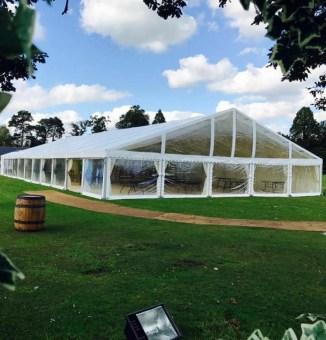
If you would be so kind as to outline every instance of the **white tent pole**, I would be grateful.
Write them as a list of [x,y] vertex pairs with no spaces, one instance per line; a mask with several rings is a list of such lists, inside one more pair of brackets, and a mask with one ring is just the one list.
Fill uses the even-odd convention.
[[165,154],[166,146],[166,134],[163,134],[161,137],[161,154]]
[[67,159],[65,159],[65,179],[64,186],[64,190],[67,190],[68,188],[68,164],[69,160]]
[[31,174],[31,176],[30,180],[33,181],[34,171],[34,167],[35,159],[32,159]]
[[44,183],[43,178],[43,172],[42,170],[44,166],[44,161],[46,160],[42,159],[40,161],[40,167],[39,172],[40,170],[40,175],[39,179],[40,183]]
[[231,157],[234,157],[235,155],[236,139],[236,111],[234,110],[232,110],[232,118],[233,122],[232,135],[232,142]]
[[293,166],[291,160],[288,166],[288,189],[287,193],[289,197],[290,196],[292,195],[292,168]]
[[249,165],[249,179],[248,177],[249,184],[248,182],[249,188],[249,195],[252,196],[254,195],[254,175],[255,165],[252,161]]
[[103,159],[103,180],[102,184],[101,199],[105,199],[107,195],[107,158]]
[[54,183],[54,159],[51,159],[51,174],[50,181],[50,185],[53,185]]
[[253,136],[252,149],[252,153],[251,157],[254,158],[255,158],[256,150],[256,122],[254,121],[252,121],[252,132]]
[[212,197],[212,193],[213,177],[213,163],[209,163],[207,164],[208,168],[207,177],[208,186],[208,190],[207,195],[208,197]]
[[289,142],[289,160],[288,171],[287,182],[288,180],[287,187],[287,195],[290,196],[291,196],[292,190],[292,163],[293,165],[292,158],[292,144],[293,143]]
[[209,156],[213,156],[214,152],[215,136],[215,123],[214,125],[215,121],[213,117],[211,120],[211,134],[210,145],[210,149]]
[[164,159],[166,150],[166,135],[165,132],[162,136],[161,155],[162,157],[160,161],[160,179],[158,184],[159,186],[159,195],[160,197],[164,197],[164,190],[165,172],[165,163]]
[[107,162],[106,160],[107,165],[106,174],[106,197],[108,200],[111,196],[111,171],[112,163],[111,158],[107,157]]
[[166,162],[165,158],[162,158],[161,163],[162,168],[161,171],[162,176],[161,177],[161,197],[164,197],[165,183],[165,178],[166,166]]
[[82,159],[82,169],[81,184],[80,192],[83,193],[84,191],[85,175],[85,171],[86,159]]
[[320,169],[320,194],[322,194],[323,190],[322,186],[323,172],[323,164],[321,164]]
[[38,176],[39,180],[39,183],[41,183],[41,182],[42,170],[41,172],[42,168],[42,165],[41,167],[43,159],[40,159],[39,162],[39,178]]

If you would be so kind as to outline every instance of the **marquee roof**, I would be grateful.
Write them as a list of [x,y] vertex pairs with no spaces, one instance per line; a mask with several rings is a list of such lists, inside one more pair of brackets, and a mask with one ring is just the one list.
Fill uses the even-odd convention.
[[[221,117],[235,117],[234,114],[248,122],[256,126],[261,129],[262,133],[266,135],[266,143],[268,143],[268,139],[280,144],[288,145],[289,141],[278,134],[262,126],[244,114],[234,109],[231,109],[216,113],[183,120],[126,129],[111,129],[104,132],[92,134],[85,134],[81,136],[68,136],[59,140],[35,147],[16,152],[3,156],[3,158],[103,158],[107,157],[110,151],[123,150],[127,150],[134,145],[148,141],[150,143],[164,135],[170,134],[183,133],[188,130],[191,135],[191,126],[194,132],[197,126],[198,127],[205,123],[209,124],[213,118],[218,119]],[[302,158],[318,159],[318,157],[291,142],[303,156]],[[233,134],[235,134],[236,129],[233,122]]]

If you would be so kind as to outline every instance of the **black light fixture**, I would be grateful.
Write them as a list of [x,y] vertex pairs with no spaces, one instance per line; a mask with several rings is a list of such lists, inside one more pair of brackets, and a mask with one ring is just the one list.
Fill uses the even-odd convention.
[[125,335],[127,340],[174,340],[181,339],[182,335],[178,329],[169,313],[163,304],[159,304],[133,313],[128,315],[126,319]]

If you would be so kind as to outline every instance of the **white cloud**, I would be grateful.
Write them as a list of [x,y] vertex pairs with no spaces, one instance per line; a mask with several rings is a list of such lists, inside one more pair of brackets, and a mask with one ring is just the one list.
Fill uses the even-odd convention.
[[209,83],[208,88],[213,91],[242,96],[242,98],[259,97],[260,101],[275,102],[288,102],[297,105],[301,104],[306,105],[310,105],[313,99],[306,88],[310,86],[318,79],[318,75],[324,70],[318,69],[312,71],[309,78],[304,82],[295,82],[281,81],[282,75],[281,70],[270,67],[256,67],[249,63],[244,71],[240,71],[228,79],[220,81]]
[[253,47],[247,47],[243,49],[239,52],[240,57],[241,56],[249,54],[267,55],[267,50],[263,48]]
[[119,91],[108,89],[101,85],[96,84],[90,85],[62,84],[54,86],[50,89],[46,89],[39,85],[30,85],[26,82],[20,81],[15,82],[16,92],[8,106],[5,110],[5,112],[15,112],[19,110],[29,110],[33,111],[60,105],[74,104],[90,102],[112,102],[123,98],[127,96],[127,94]]
[[[318,74],[323,73],[322,69],[312,71],[308,80],[304,82],[295,82],[281,81],[282,75],[280,70],[269,67],[256,67],[251,64],[247,65],[244,70],[239,70],[226,59],[221,60],[215,64],[209,64],[205,56],[201,55],[187,58],[180,59],[180,68],[176,70],[167,70],[163,74],[168,80],[169,86],[173,88],[186,87],[190,87],[200,83],[206,86],[210,91],[234,97],[233,99],[221,100],[217,106],[217,112],[231,107],[235,107],[273,128],[285,132],[285,127],[290,125],[296,112],[303,106],[309,106],[314,101],[307,88],[317,80]],[[316,113],[316,119],[322,120],[322,114]]]
[[266,31],[263,24],[259,25],[251,25],[256,15],[252,3],[248,11],[244,10],[242,6],[239,1],[228,2],[223,9],[218,8],[217,0],[208,0],[208,6],[214,11],[220,10],[229,22],[230,27],[237,29],[239,34],[239,38],[246,39],[259,39],[265,36]]
[[199,83],[208,83],[224,79],[230,76],[236,72],[236,69],[227,58],[222,59],[215,64],[210,64],[207,59],[204,55],[200,54],[192,57],[184,58],[179,60],[180,68],[176,70],[167,70],[163,72],[163,76],[165,76],[168,80],[169,86],[173,88],[189,87],[195,85]]
[[183,42],[194,34],[197,27],[196,21],[192,16],[184,15],[178,19],[174,18],[172,19],[164,20],[147,8],[143,1],[135,0],[113,0],[109,1],[105,0],[82,0],[81,13],[81,23],[83,28],[90,33],[96,33],[109,38],[122,45],[135,47],[141,49],[148,50],[157,53],[165,51],[170,46]]
[[[214,84],[214,90],[229,94],[239,95],[232,100],[223,100],[219,102],[216,109],[217,111],[224,110],[231,107],[235,107],[244,112],[253,118],[270,127],[275,131],[279,131],[287,133],[290,126],[297,111],[304,106],[310,106],[314,100],[307,89],[317,77],[317,72],[313,72],[311,79],[304,83],[294,82],[281,82],[281,75],[279,71],[269,68],[256,68],[251,66],[245,71],[240,72],[232,78],[219,84]],[[321,114],[317,111],[316,116],[317,120],[322,120]]]
[[218,32],[219,30],[219,24],[218,26],[217,22],[213,21],[209,21],[207,24],[208,30],[210,32]]
[[77,111],[73,110],[63,110],[65,111],[61,111],[50,113],[42,113],[36,112],[38,113],[33,113],[34,123],[37,122],[42,119],[52,117],[57,117],[62,120],[62,121],[66,126],[74,122],[82,120],[83,118]]
[[238,72],[231,77],[223,80],[209,83],[208,88],[212,91],[221,92],[229,94],[248,95],[246,94],[263,96],[270,99],[274,98],[287,97],[297,93],[312,83],[312,80],[304,83],[295,82],[281,81],[282,75],[280,70],[269,67],[256,67],[252,64],[248,64],[245,70]]

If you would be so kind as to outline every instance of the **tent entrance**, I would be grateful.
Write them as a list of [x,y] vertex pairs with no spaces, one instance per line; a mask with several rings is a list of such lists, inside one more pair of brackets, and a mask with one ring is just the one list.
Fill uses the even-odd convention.
[[72,159],[74,160],[69,160],[68,165],[68,180],[67,187],[68,185],[68,190],[80,192],[81,191],[82,179],[82,166],[83,164],[81,159]]

